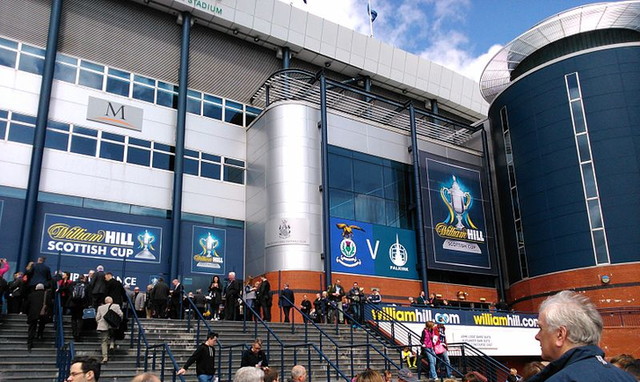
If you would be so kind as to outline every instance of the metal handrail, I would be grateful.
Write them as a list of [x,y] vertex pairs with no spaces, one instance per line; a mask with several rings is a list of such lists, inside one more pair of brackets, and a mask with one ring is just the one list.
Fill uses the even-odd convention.
[[64,334],[63,315],[63,311],[60,294],[56,290],[55,295],[54,315],[56,326],[56,336],[55,340],[56,350],[56,367],[58,370],[57,381],[61,382],[65,381],[70,369],[71,361],[75,355],[75,348],[73,340],[65,344]]
[[[136,353],[136,367],[140,368],[140,360],[142,347],[142,343],[144,343],[144,370],[146,373],[149,369],[149,356],[150,350],[154,349],[153,356],[152,370],[156,370],[156,348],[163,347],[161,363],[162,363],[161,380],[164,380],[165,358],[168,355],[172,363],[174,368],[172,373],[174,382],[175,382],[177,376],[181,382],[185,382],[185,379],[180,375],[175,375],[180,368],[172,354],[169,345],[165,343],[154,345],[150,345],[146,337],[145,331],[135,310],[135,306],[132,301],[129,295],[125,294],[127,300],[130,308],[126,310],[128,316],[130,312],[135,324],[131,325],[130,346],[133,349],[134,335],[137,334]],[[137,332],[134,331],[134,326],[137,327]]]
[[[292,307],[306,319],[304,324],[305,336],[305,342],[308,342],[308,323],[312,324],[320,334],[319,340],[320,344],[320,348],[322,351],[322,336],[326,337],[335,347],[336,351],[336,360],[338,360],[338,353],[340,349],[350,348],[351,352],[350,362],[352,375],[354,371],[353,358],[353,349],[356,348],[366,346],[367,348],[367,366],[368,368],[370,359],[369,354],[369,348],[373,349],[385,359],[385,368],[388,368],[390,364],[397,369],[402,368],[389,358],[387,351],[388,345],[374,336],[363,326],[356,322],[354,318],[343,311],[341,307],[337,307],[348,319],[352,321],[367,334],[366,340],[366,344],[354,344],[353,331],[354,333],[354,327],[350,325],[350,341],[349,345],[340,345],[316,323],[306,314],[301,311],[294,303],[284,296],[278,296],[281,298],[290,303]],[[370,338],[372,338],[380,343],[384,348],[384,353],[370,343]],[[336,316],[336,335],[339,334],[339,324]],[[294,333],[295,317],[292,320],[292,333]]]

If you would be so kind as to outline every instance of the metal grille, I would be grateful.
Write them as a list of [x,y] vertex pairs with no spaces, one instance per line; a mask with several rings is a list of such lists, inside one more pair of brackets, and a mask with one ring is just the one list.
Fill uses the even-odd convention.
[[93,1],[77,0],[66,0],[63,4],[62,24],[59,48],[61,52],[93,61],[113,67],[131,71],[155,78],[174,83],[178,81],[181,28],[174,17],[156,10],[131,2],[108,0]]
[[[410,132],[410,117],[407,106],[391,100],[386,100],[371,94],[369,98],[359,90],[328,80],[327,84],[327,108],[406,132]],[[259,89],[252,98],[252,103],[263,108],[272,103],[285,100],[299,100],[308,102],[316,105],[320,105],[320,83],[314,74],[295,70],[281,71],[271,76]],[[433,114],[424,110],[416,109],[416,126],[418,135],[424,137],[460,146],[470,139],[477,129]]]
[[42,0],[0,0],[0,34],[16,40],[43,47],[46,46],[50,13],[50,2]]
[[276,52],[271,50],[209,28],[195,24],[192,29],[190,52],[189,87],[243,102],[247,102],[254,92],[257,85],[261,83],[272,73],[281,68],[281,61],[276,58]]

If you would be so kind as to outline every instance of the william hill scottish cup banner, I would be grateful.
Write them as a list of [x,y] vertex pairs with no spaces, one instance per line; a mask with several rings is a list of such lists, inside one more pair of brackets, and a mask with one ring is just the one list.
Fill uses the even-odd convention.
[[109,221],[53,214],[45,214],[44,218],[40,253],[59,254],[65,256],[91,258],[122,261],[125,257],[127,262],[150,263],[159,264],[161,260],[162,228],[158,227],[127,224]]
[[339,218],[331,218],[329,228],[331,243],[331,250],[332,272],[338,272],[409,279],[419,279],[416,268],[417,260],[415,237],[414,231],[376,225]]
[[192,237],[191,270],[194,273],[211,274],[216,274],[220,275],[225,274],[226,230],[212,227],[196,226],[194,224]]
[[437,269],[464,270],[473,272],[491,274],[495,273],[495,266],[492,261],[488,243],[487,220],[485,214],[481,170],[468,165],[463,166],[426,156],[425,160],[428,189],[423,191],[425,211],[425,229],[427,233],[429,266]]

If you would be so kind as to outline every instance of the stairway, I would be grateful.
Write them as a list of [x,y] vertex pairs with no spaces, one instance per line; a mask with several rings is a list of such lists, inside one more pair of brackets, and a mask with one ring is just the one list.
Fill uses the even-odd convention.
[[[25,315],[7,315],[0,318],[0,381],[53,381],[57,374],[54,341],[55,333],[53,324],[49,324],[45,330],[44,340],[37,342],[29,354],[26,348],[27,327]],[[169,345],[178,365],[182,366],[195,349],[195,330],[188,332],[185,320],[141,319],[149,344],[159,344],[165,342]],[[109,364],[103,365],[100,381],[127,381],[143,370],[135,368],[136,347],[130,348],[129,332],[124,340],[118,342],[118,347],[110,358]],[[243,322],[214,321],[210,323],[211,328],[219,333],[220,343],[225,346],[240,344],[249,344],[256,338],[253,325],[248,325],[248,331],[243,333]],[[273,342],[269,356],[270,365],[279,371],[281,380],[289,378],[289,372],[294,363],[294,351],[297,351],[297,361],[308,368],[307,348],[286,348],[284,352],[284,374],[281,369],[281,355],[278,345]],[[351,376],[351,359],[353,359],[355,373],[364,370],[367,366],[367,355],[365,346],[352,351],[348,349],[338,349],[338,365],[344,373]],[[99,341],[96,331],[83,332],[81,340],[75,343],[76,356],[85,355],[101,358]],[[304,342],[304,328],[302,324],[296,325],[296,333],[291,333],[291,324],[271,323],[271,328],[285,344],[300,344]],[[312,352],[310,374],[309,380],[327,381],[327,365],[316,353]],[[351,336],[348,325],[341,326],[339,335],[335,336],[335,326],[323,325],[323,329],[342,346],[350,342]],[[221,359],[220,381],[231,380],[229,373],[229,352],[222,351],[219,355]],[[372,351],[368,356],[370,368],[381,370],[385,367],[384,358]],[[324,337],[322,341],[323,350],[334,363],[336,356],[335,347]],[[320,337],[318,331],[309,325],[309,341],[319,347]],[[366,334],[361,330],[356,330],[353,335],[355,344],[366,344]],[[238,348],[232,355],[232,374],[239,367],[241,354]],[[68,341],[71,337],[70,317],[64,316],[65,336]],[[194,364],[184,378],[188,381],[197,381]],[[172,366],[167,358],[165,380],[170,380]],[[266,329],[259,327],[257,336],[266,341],[267,335]],[[390,358],[398,363],[398,354],[390,354]],[[200,342],[204,341],[205,328],[201,333]],[[331,373],[331,379],[336,380],[335,373]],[[154,372],[159,376],[160,372],[159,367]],[[195,321],[190,323],[195,329]]]

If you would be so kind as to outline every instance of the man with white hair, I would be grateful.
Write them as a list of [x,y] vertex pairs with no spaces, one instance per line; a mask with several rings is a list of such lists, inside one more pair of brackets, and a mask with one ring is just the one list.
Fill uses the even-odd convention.
[[101,344],[102,363],[108,363],[108,352],[115,349],[115,339],[112,335],[110,329],[119,329],[117,328],[112,328],[105,318],[105,316],[109,310],[113,310],[121,318],[123,317],[123,313],[119,305],[113,303],[112,297],[108,296],[105,299],[104,304],[98,307],[96,314],[97,329]]
[[534,382],[563,382],[567,381],[594,382],[604,381],[611,382],[631,382],[635,380],[630,375],[604,360],[604,353],[598,346],[603,326],[602,319],[595,306],[587,297],[572,291],[563,291],[546,299],[540,306],[538,320],[539,332],[535,337],[540,343],[543,360],[552,362],[545,368],[527,381]]
[[307,379],[307,372],[304,366],[300,365],[296,365],[292,368],[291,373],[291,381],[294,382],[305,382]]
[[228,282],[225,289],[224,293],[225,299],[225,311],[224,309],[225,320],[234,320],[237,318],[236,313],[238,306],[238,302],[242,288],[240,281],[236,279],[236,275],[235,272],[229,272],[228,277]]
[[264,371],[259,368],[251,366],[243,367],[238,369],[233,379],[233,382],[262,382],[264,378]]

